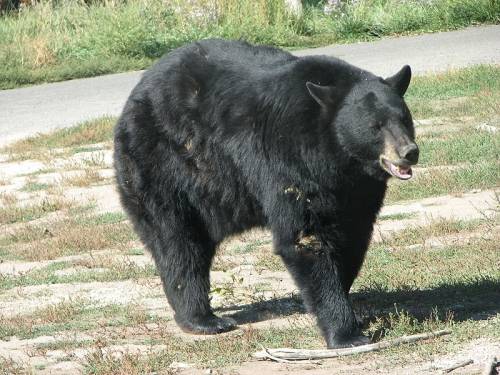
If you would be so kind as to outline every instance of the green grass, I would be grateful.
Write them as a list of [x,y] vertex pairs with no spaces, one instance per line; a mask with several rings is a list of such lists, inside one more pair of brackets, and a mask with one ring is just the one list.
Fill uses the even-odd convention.
[[122,222],[128,218],[124,212],[107,212],[94,216],[84,216],[77,220],[81,223],[86,224],[102,225],[103,224],[114,224]]
[[91,306],[95,303],[79,299],[62,302],[39,309],[32,314],[7,318],[0,316],[0,339],[5,339],[14,335],[24,339],[48,335],[52,335],[58,332],[74,330],[81,332],[104,327],[114,327],[131,325],[139,323],[152,322],[156,322],[159,318],[145,314],[137,314],[138,307],[133,305],[122,305],[114,304],[103,306]]
[[418,215],[415,213],[397,213],[393,214],[380,215],[377,219],[381,221],[390,220],[403,220],[415,218]]
[[[498,292],[494,285],[500,281],[500,271],[495,265],[496,254],[498,249],[494,239],[489,240],[477,239],[466,245],[452,245],[447,247],[432,248],[424,251],[392,250],[381,244],[374,244],[369,251],[360,277],[356,280],[354,288],[361,293],[372,292],[376,290],[383,291],[388,297],[385,301],[373,300],[372,302],[380,306],[393,303],[398,299],[390,300],[397,294],[401,303],[414,290],[424,290],[435,289],[436,296],[432,303],[444,302],[437,299],[444,298],[451,303],[456,298],[452,295],[445,296],[445,289],[455,285],[463,285],[464,289],[470,286],[483,285],[483,293]],[[493,301],[483,301],[484,304],[493,304]],[[472,290],[469,297],[474,297]]]
[[20,190],[22,191],[29,192],[33,192],[37,191],[44,190],[48,189],[51,185],[46,183],[30,182],[29,182]]
[[421,244],[432,237],[436,238],[437,237],[469,232],[476,231],[480,228],[485,229],[489,226],[486,220],[467,220],[469,221],[446,219],[441,218],[435,221],[431,221],[425,225],[414,226],[403,229],[393,233],[383,238],[383,245],[392,248],[396,248],[402,246],[406,246],[414,244]]
[[450,71],[443,73],[418,77],[413,78],[405,98],[415,118],[448,117],[456,121],[465,116],[473,117],[477,120],[482,120],[497,117],[497,109],[500,105],[500,65],[480,65],[473,67]]
[[423,167],[441,165],[453,165],[465,163],[494,162],[500,160],[500,132],[494,134],[469,127],[452,132],[448,132],[440,137],[419,137],[418,142],[421,156],[419,162],[419,166]]
[[452,170],[441,169],[428,172],[421,172],[408,181],[402,181],[394,179],[390,180],[385,202],[390,203],[397,201],[426,198],[433,196],[466,192],[475,189],[485,189],[498,187],[500,179],[500,168],[498,162],[484,162],[476,164],[472,164]]
[[489,92],[500,92],[500,67],[493,65],[480,65],[472,67],[455,70],[444,73],[440,73],[432,75],[413,77],[405,97],[409,101],[425,99],[440,100],[468,96],[474,96],[480,93]]
[[[216,2],[216,10],[210,8],[208,1],[200,1],[198,9],[194,9],[191,2],[151,0],[142,0],[107,2],[87,2],[72,0],[61,2],[40,2],[19,12],[13,12],[0,15],[0,90],[28,84],[61,80],[145,68],[164,53],[194,40],[213,37],[247,40],[254,43],[294,48],[349,41],[374,39],[381,36],[454,29],[477,23],[497,23],[500,19],[500,6],[497,0],[432,0],[431,4],[415,1],[383,0],[363,0],[346,3],[330,15],[323,14],[321,1],[305,1],[303,15],[299,17],[289,14],[281,0],[224,0]],[[199,13],[205,16],[192,16]]]
[[19,205],[13,204],[0,207],[0,224],[11,224],[31,221],[39,218],[49,213],[64,209],[68,207],[69,203],[64,201],[61,199],[51,199],[47,198],[38,203],[23,205]]
[[[37,261],[55,259],[61,256],[79,254],[109,248],[122,248],[127,242],[137,239],[129,223],[124,221],[126,217],[121,213],[107,213],[99,215],[85,214],[59,219],[40,225],[27,225],[12,229],[4,234],[0,235],[0,249],[18,259]],[[17,221],[26,220],[27,216],[16,217]],[[38,213],[40,217],[46,211]],[[33,215],[30,210],[29,214]]]
[[0,149],[0,152],[10,154],[10,160],[24,160],[39,157],[50,153],[53,149],[68,148],[90,144],[104,142],[112,140],[112,132],[116,119],[112,117],[102,117],[97,119],[81,123],[73,127],[66,128],[43,134],[39,134],[13,143]]
[[104,270],[102,266],[98,272],[91,269],[81,270],[67,274],[58,274],[57,271],[68,269],[72,267],[73,263],[63,262],[56,262],[40,269],[27,272],[17,276],[5,275],[0,275],[0,290],[7,290],[18,287],[37,285],[66,284],[77,283],[100,282],[118,281],[143,278],[157,276],[156,268],[152,265],[140,266],[130,263],[125,262],[121,263],[108,261]]

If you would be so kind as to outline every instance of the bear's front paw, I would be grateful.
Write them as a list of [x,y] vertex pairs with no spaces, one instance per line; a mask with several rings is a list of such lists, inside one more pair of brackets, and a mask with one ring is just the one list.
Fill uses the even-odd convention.
[[195,334],[209,335],[213,334],[217,334],[229,331],[234,329],[237,325],[237,324],[233,319],[229,318],[221,318],[212,314],[207,316],[192,318],[191,319],[179,318],[176,314],[175,318],[176,322],[184,332]]
[[348,337],[340,339],[334,339],[328,340],[327,345],[328,349],[336,349],[345,348],[364,345],[369,344],[371,343],[371,339],[366,336],[362,335],[358,335],[356,336]]

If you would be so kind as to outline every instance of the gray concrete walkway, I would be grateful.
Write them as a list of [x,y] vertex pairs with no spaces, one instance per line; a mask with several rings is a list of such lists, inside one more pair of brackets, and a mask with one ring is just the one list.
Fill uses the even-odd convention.
[[[82,121],[105,115],[118,115],[129,93],[141,76],[142,72],[132,72],[42,85],[18,89],[0,91],[0,145],[39,132],[44,132],[63,127],[70,126]],[[500,25],[492,25],[465,29],[457,31],[396,38],[389,38],[371,42],[332,46],[293,52],[299,56],[318,54],[333,55],[382,76],[386,76],[396,72],[403,64],[409,64],[416,74],[439,71],[478,64],[500,64]]]

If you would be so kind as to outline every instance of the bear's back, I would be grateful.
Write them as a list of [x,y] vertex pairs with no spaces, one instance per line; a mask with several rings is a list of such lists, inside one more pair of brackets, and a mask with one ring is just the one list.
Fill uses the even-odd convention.
[[223,70],[250,73],[261,70],[264,71],[270,71],[281,67],[288,62],[297,60],[298,58],[287,52],[273,47],[265,46],[254,46],[242,41],[232,41],[220,39],[207,39],[187,45],[171,52],[160,59],[156,65],[151,69],[151,73],[163,73],[175,67],[181,66],[186,69],[194,70],[202,65]]

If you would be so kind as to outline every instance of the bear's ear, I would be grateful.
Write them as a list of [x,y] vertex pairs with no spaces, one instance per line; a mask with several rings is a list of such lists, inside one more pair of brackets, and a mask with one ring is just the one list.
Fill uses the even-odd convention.
[[411,69],[409,65],[405,65],[399,72],[392,76],[385,79],[388,84],[402,97],[403,97],[409,85],[411,78]]
[[323,107],[327,107],[332,101],[332,96],[333,86],[324,86],[318,85],[308,81],[306,82],[306,86],[309,92],[312,97],[319,105]]

